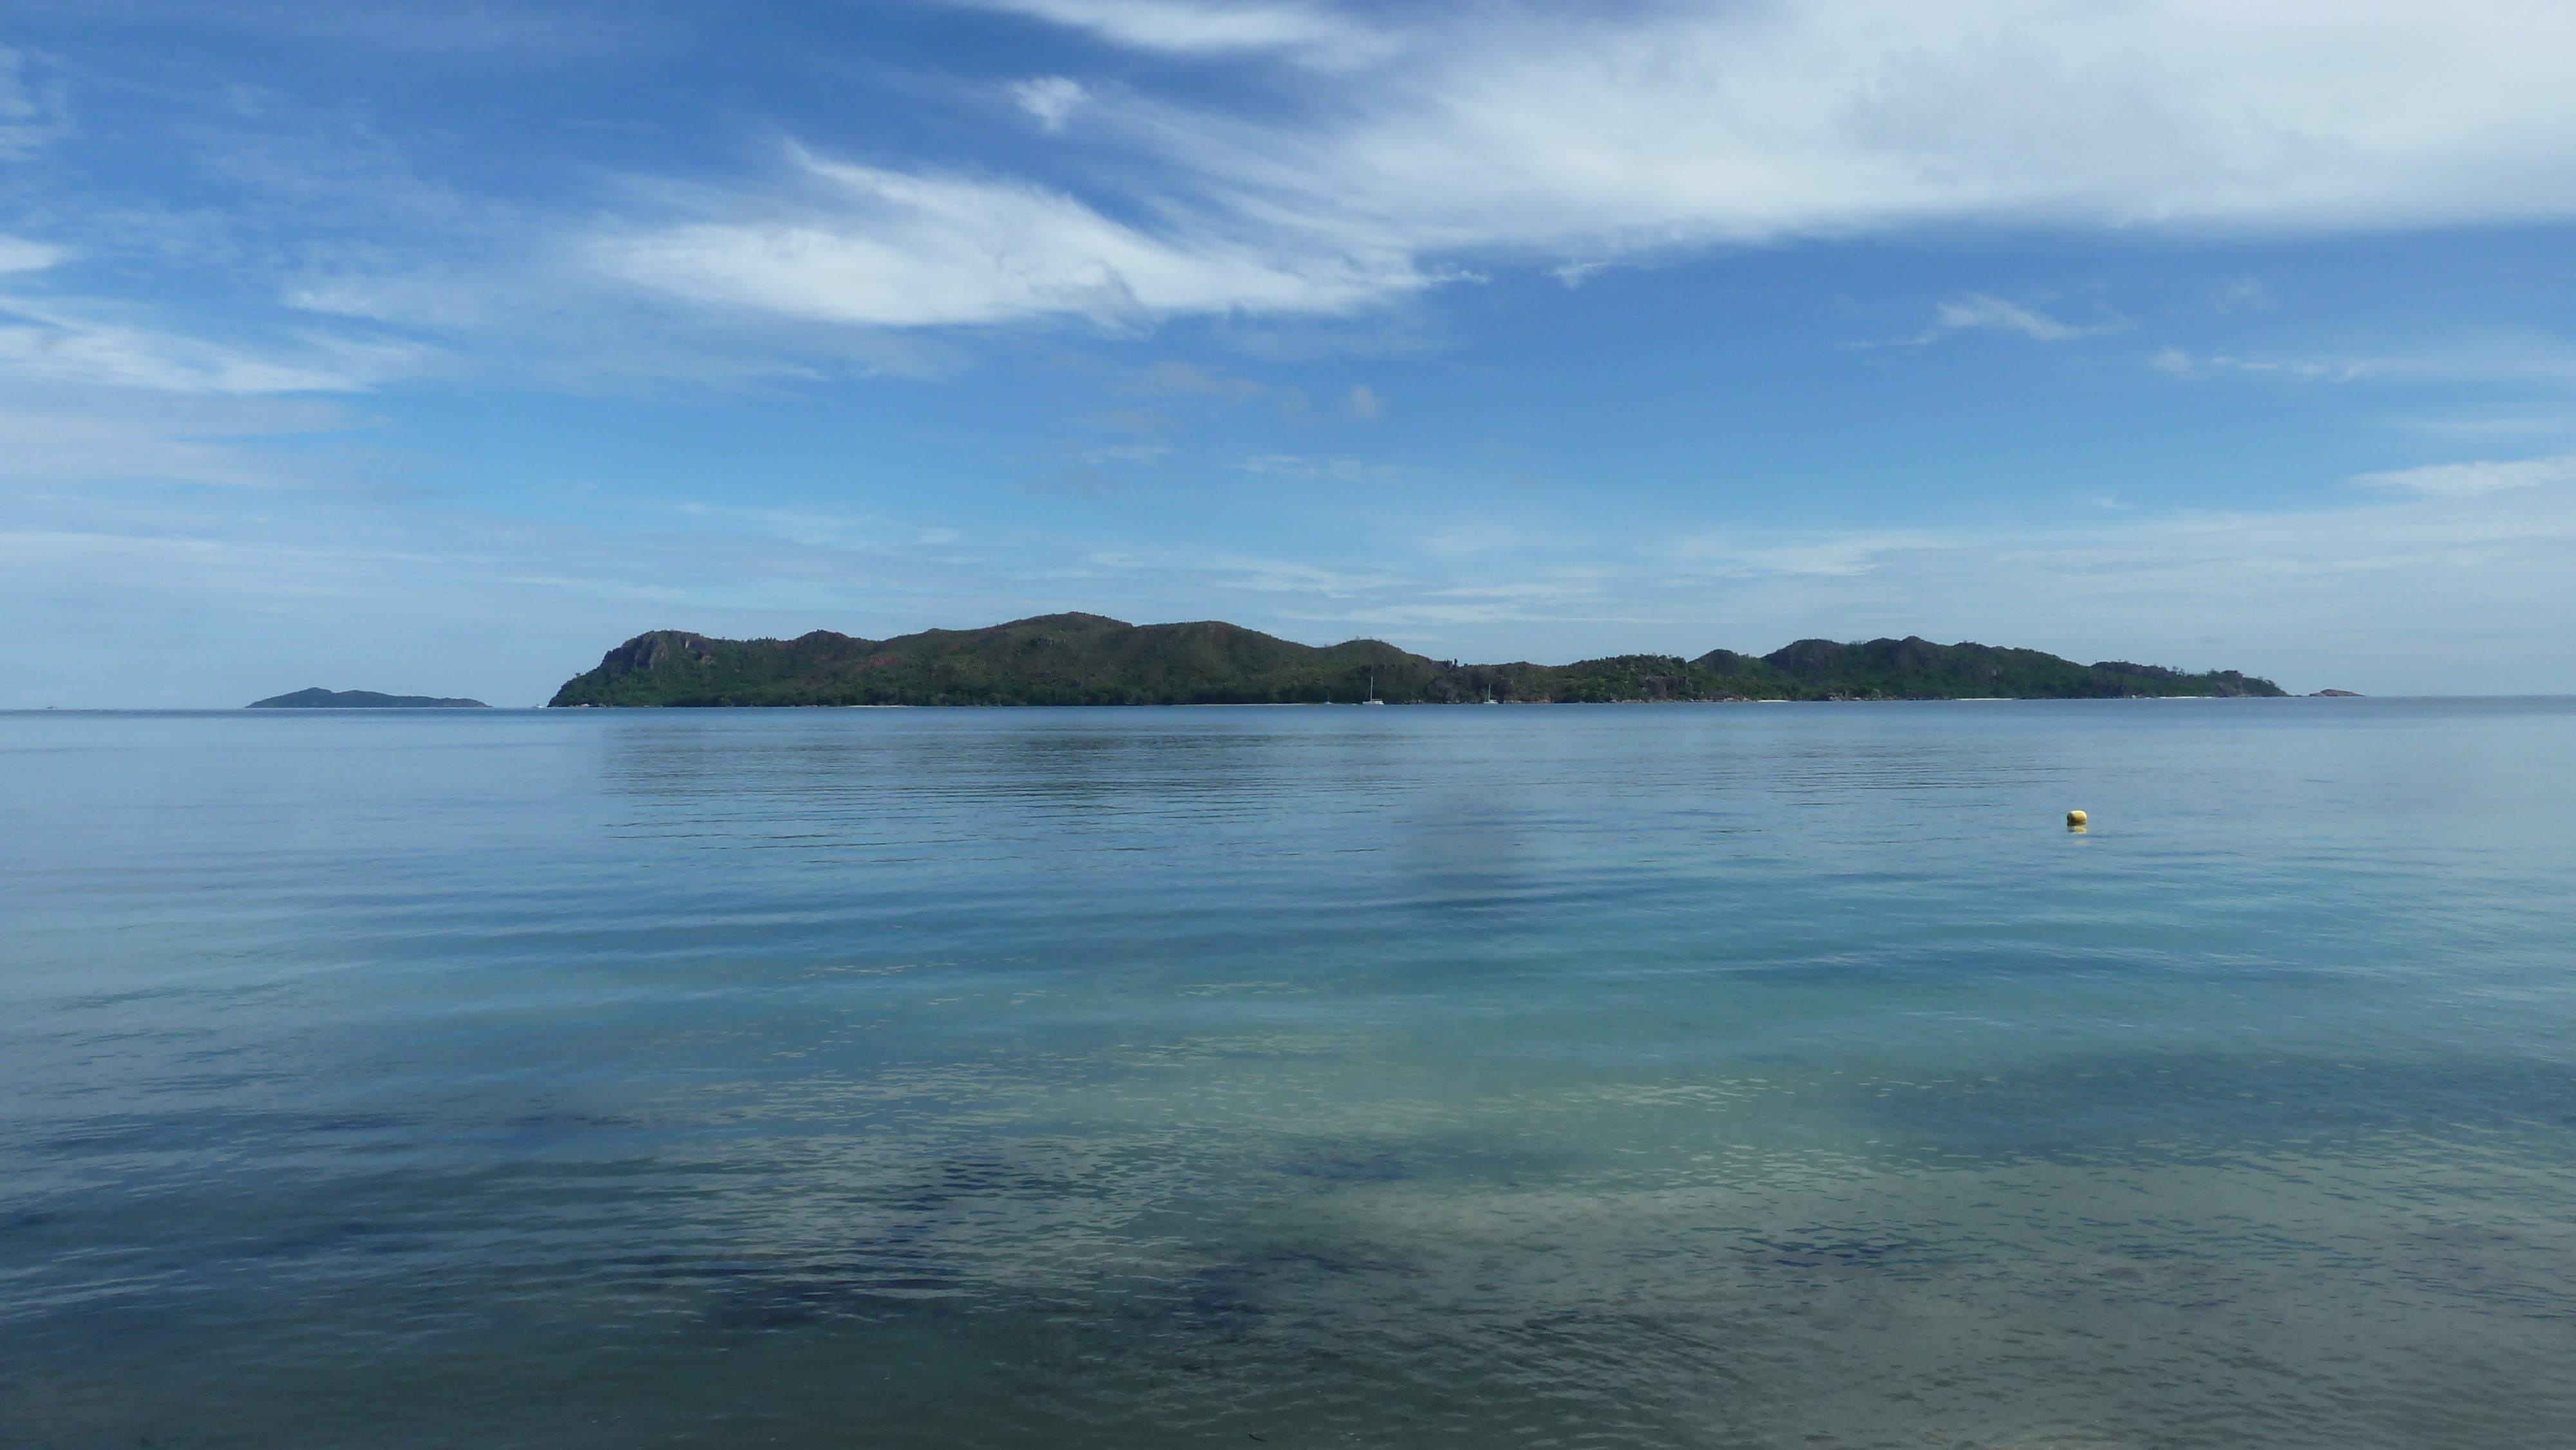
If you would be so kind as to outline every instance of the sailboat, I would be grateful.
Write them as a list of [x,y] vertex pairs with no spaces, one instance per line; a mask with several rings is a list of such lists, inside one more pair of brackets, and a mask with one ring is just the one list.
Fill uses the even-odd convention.
[[1367,696],[1361,703],[1367,705],[1381,705],[1386,703],[1377,699],[1374,694],[1374,670],[1372,666],[1367,672],[1368,680]]

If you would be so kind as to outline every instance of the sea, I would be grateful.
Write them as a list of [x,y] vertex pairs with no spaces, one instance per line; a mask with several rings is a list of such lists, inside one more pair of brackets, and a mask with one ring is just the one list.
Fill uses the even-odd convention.
[[28,1450],[506,1447],[1982,1447],[2543,1447],[2576,1444],[2576,699],[2298,699],[1627,706],[22,713],[0,716],[0,1446]]

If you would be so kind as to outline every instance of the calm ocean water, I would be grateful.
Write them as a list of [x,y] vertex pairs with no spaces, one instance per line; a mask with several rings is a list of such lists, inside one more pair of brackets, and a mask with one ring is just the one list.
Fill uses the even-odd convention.
[[0,716],[0,1445],[15,1447],[992,1446],[2534,1447],[2576,1443],[2576,701],[2294,701],[1836,706],[39,715]]

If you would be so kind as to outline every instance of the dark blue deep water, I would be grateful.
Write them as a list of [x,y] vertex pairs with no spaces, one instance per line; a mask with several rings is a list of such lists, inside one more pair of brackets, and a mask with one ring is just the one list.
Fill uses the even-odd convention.
[[2298,701],[1778,706],[19,715],[0,721],[0,1446],[17,1447],[1931,1447],[2536,1447],[2576,1443],[2576,701]]

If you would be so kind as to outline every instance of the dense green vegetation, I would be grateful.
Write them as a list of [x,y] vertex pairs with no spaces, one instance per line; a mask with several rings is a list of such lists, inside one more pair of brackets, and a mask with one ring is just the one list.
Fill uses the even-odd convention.
[[[2280,696],[2286,693],[2270,681],[2227,670],[2195,674],[2118,660],[2082,665],[2038,651],[1963,643],[1946,646],[1911,637],[1844,644],[1823,640],[1802,640],[1762,658],[1759,663],[1806,688],[1810,698],[2083,698],[2200,696]],[[1743,657],[1717,652],[1697,663],[1741,661]]]
[[880,642],[819,631],[791,640],[725,641],[669,630],[642,635],[609,652],[598,668],[565,684],[554,705],[1078,704],[1290,703],[1358,700],[1374,671],[1380,698],[1418,700],[1441,665],[1377,641],[1354,641],[1320,650],[1218,622],[1135,626],[1088,614],[1060,614],[976,630],[934,630]]
[[369,691],[335,691],[314,687],[253,702],[248,708],[489,708],[484,702],[472,699],[390,695]]
[[550,703],[559,706],[1150,704],[1355,702],[1369,693],[1392,703],[1606,702],[1643,700],[2037,698],[2281,695],[2271,682],[2230,671],[2195,674],[2117,661],[2082,665],[2036,651],[1886,639],[1857,644],[1807,639],[1760,658],[1719,649],[1690,661],[1673,656],[1627,655],[1554,666],[1530,664],[1470,665],[1433,660],[1367,639],[1317,649],[1220,622],[1134,626],[1096,615],[1060,613],[972,631],[934,630],[877,642],[819,630],[792,640],[719,640],[679,631],[654,631],[609,651],[598,667],[567,682]]

